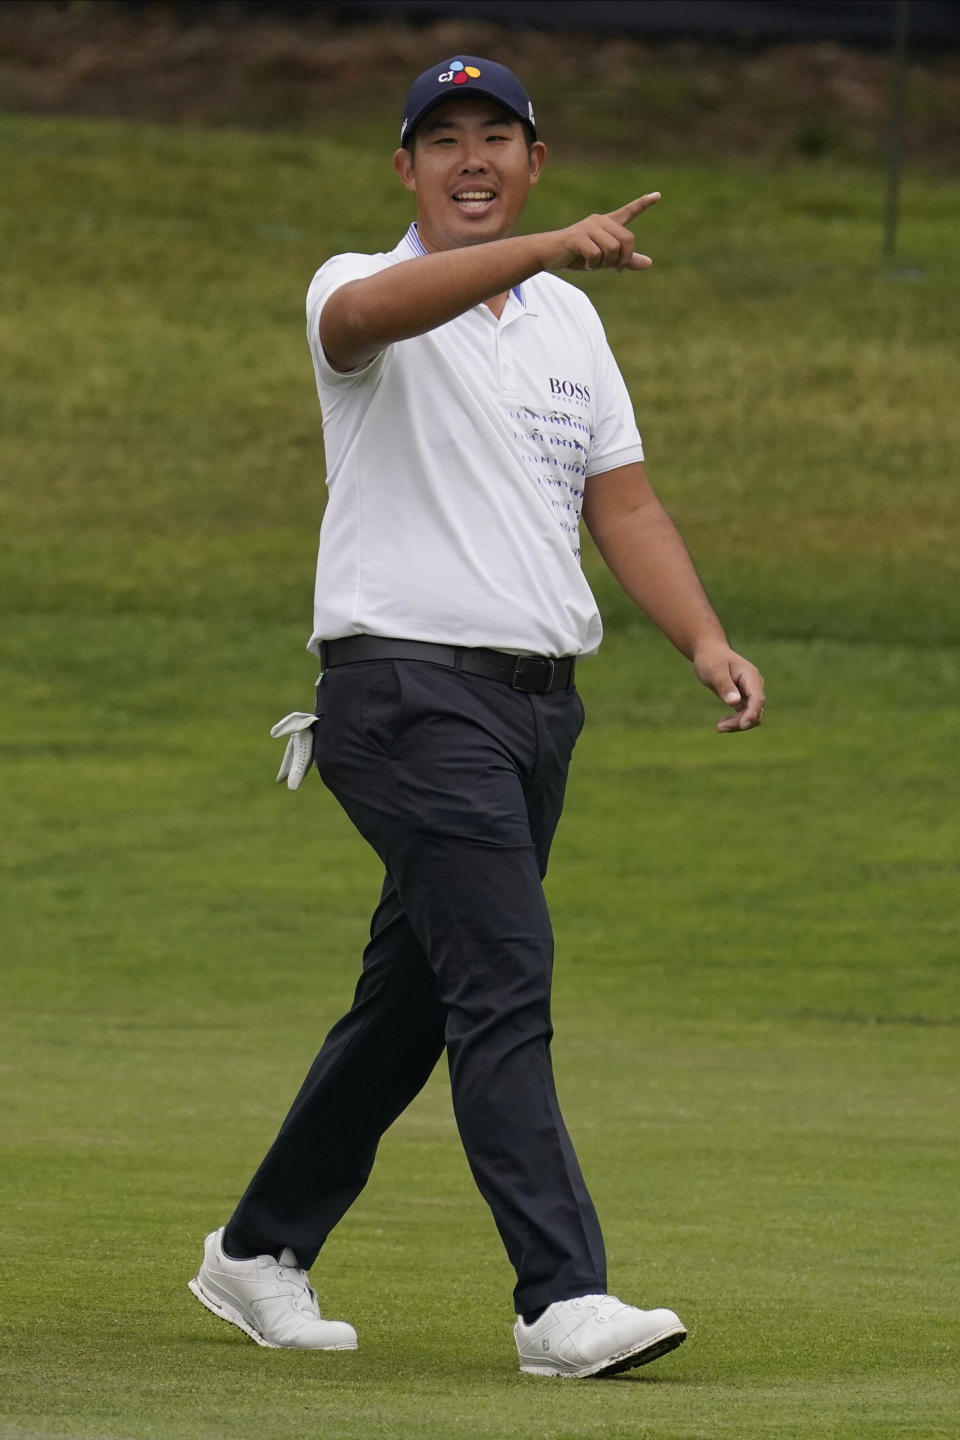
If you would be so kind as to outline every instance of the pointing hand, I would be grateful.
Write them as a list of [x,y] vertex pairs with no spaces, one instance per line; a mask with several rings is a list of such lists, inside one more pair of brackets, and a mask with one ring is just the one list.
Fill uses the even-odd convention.
[[589,271],[604,268],[622,270],[644,270],[653,264],[649,256],[634,252],[635,237],[627,226],[644,211],[659,201],[661,192],[650,192],[605,215],[592,215],[567,228],[544,235],[544,268],[550,270],[568,269]]

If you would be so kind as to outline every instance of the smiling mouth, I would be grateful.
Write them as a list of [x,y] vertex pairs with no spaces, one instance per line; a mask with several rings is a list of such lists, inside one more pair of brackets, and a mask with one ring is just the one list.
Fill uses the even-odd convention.
[[463,209],[468,210],[482,208],[496,198],[494,192],[483,189],[476,189],[459,192],[451,198]]

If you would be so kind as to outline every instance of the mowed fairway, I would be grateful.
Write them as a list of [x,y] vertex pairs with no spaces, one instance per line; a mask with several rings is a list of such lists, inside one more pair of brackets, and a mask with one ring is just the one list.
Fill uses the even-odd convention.
[[956,458],[960,445],[956,181],[908,183],[899,271],[876,264],[880,177],[799,167],[781,174],[685,165],[548,172],[531,208],[531,227],[556,226],[659,187],[665,198],[638,230],[657,267],[648,275],[587,277],[633,391],[653,478],[682,527],[736,642],[768,675],[768,723],[752,736],[715,736],[718,706],[589,561],[610,624],[601,656],[581,670],[588,715],[548,883],[557,934],[555,1058],[561,1097],[606,1229],[612,1290],[637,1303],[674,1305],[690,1327],[689,1343],[661,1363],[605,1383],[547,1383],[516,1374],[508,1266],[460,1151],[442,1070],[385,1140],[373,1179],[313,1272],[326,1312],[357,1324],[359,1352],[325,1356],[261,1350],[204,1312],[187,1292],[205,1231],[225,1220],[327,1028],[347,1004],[379,878],[376,864],[314,776],[296,796],[271,784],[282,749],[266,732],[282,713],[310,705],[314,663],[305,655],[322,487],[320,425],[302,327],[302,296],[315,267],[336,250],[390,248],[409,214],[384,154],[319,140],[7,117],[0,121],[0,585],[2,666],[3,1250],[2,1440],[285,1440],[289,1437],[640,1437],[644,1440],[832,1440],[956,1435],[958,1403],[958,717]]

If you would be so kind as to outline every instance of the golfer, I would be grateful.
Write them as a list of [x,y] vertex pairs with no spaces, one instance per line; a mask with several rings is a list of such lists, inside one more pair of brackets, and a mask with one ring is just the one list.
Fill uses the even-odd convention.
[[208,1236],[193,1294],[262,1345],[338,1350],[357,1346],[351,1325],[322,1317],[306,1271],[367,1180],[382,1133],[416,1096],[446,1049],[456,1120],[469,1163],[516,1272],[514,1333],[524,1373],[592,1377],[650,1362],[681,1344],[687,1331],[670,1308],[637,1309],[608,1294],[602,1231],[558,1106],[550,1060],[552,933],[541,884],[562,805],[569,761],[584,719],[574,667],[600,646],[601,619],[580,565],[581,520],[619,583],[692,664],[696,676],[732,709],[717,729],[747,732],[763,718],[763,680],[754,666],[731,649],[680,538],[649,486],[631,403],[592,303],[559,272],[614,268],[631,284],[652,261],[635,251],[630,224],[660,198],[651,193],[548,233],[514,234],[531,187],[539,182],[546,158],[528,93],[508,68],[486,59],[461,55],[421,74],[408,94],[394,169],[415,200],[417,220],[389,253],[336,255],[318,270],[307,295],[308,336],[323,416],[329,496],[319,544],[313,649],[322,666],[309,759],[386,869],[353,1006],[327,1036],[276,1138],[227,1225]]

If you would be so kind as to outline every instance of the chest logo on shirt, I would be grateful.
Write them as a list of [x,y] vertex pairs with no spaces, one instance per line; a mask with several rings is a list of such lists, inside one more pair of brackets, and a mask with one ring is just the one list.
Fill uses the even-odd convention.
[[551,395],[555,397],[561,397],[584,405],[589,403],[591,398],[590,389],[588,385],[582,382],[550,377],[549,380]]

